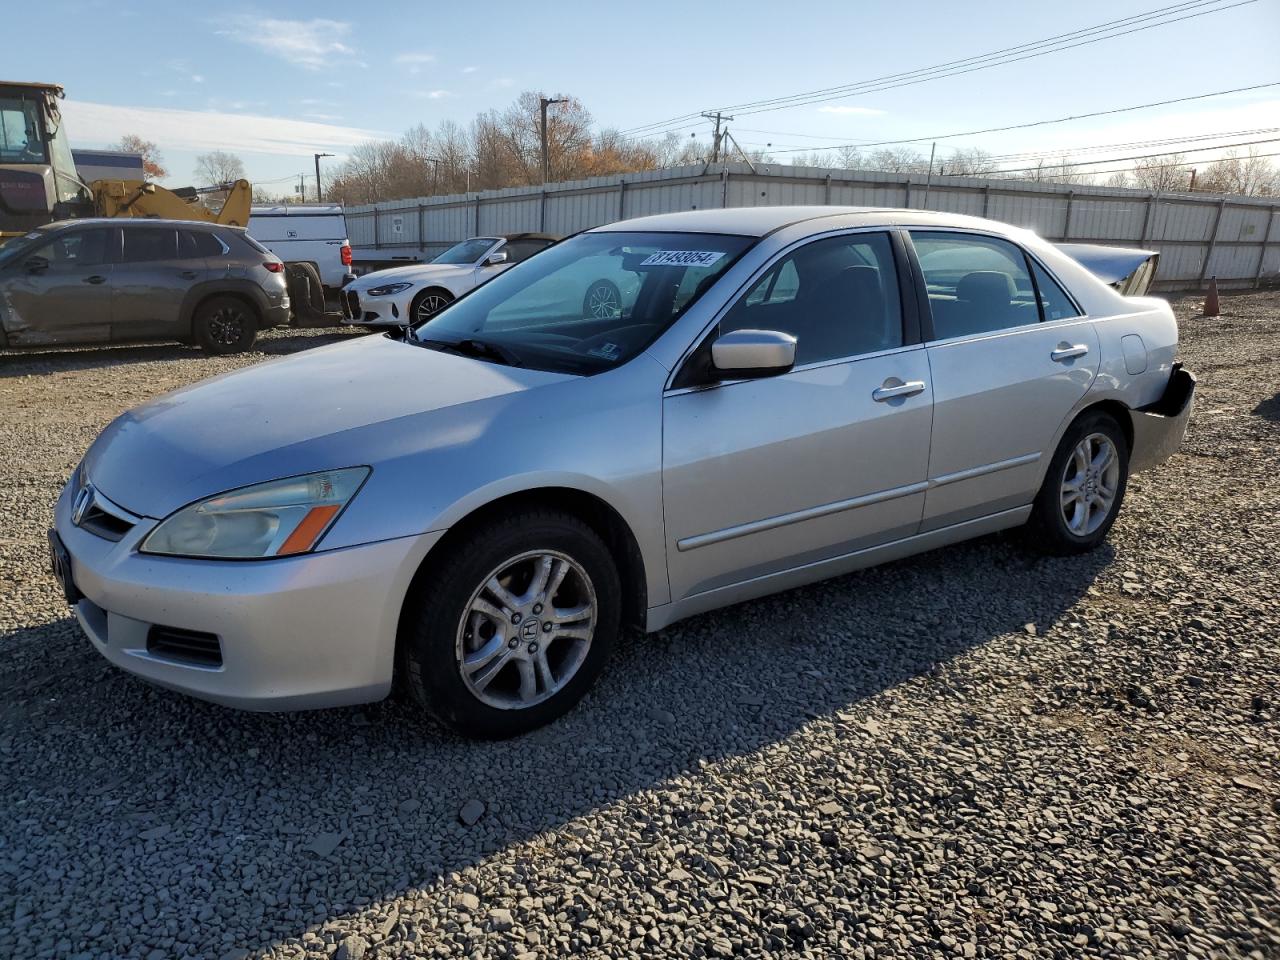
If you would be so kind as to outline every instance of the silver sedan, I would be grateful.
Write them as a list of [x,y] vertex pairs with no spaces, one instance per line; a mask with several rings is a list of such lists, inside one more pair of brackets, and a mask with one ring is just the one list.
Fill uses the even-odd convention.
[[[1175,360],[1178,328],[1165,301],[1124,295],[1035,234],[988,220],[908,210],[779,207],[689,212],[614,223],[580,234],[507,271],[407,332],[345,342],[261,364],[163,396],[117,418],[93,444],[60,496],[50,542],[54,569],[92,644],[113,663],[153,682],[234,707],[273,710],[361,703],[387,696],[395,678],[437,718],[466,734],[495,738],[524,732],[569,710],[597,677],[625,623],[653,631],[693,614],[1006,528],[1026,526],[1032,546],[1060,554],[1096,548],[1117,518],[1130,472],[1161,462],[1182,441],[1195,381]],[[603,276],[625,293],[619,310],[601,318],[548,309],[545,289]]]

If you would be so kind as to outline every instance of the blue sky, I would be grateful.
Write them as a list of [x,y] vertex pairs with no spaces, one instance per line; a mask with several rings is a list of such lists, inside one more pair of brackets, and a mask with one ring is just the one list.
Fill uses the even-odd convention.
[[[242,156],[250,179],[284,191],[289,177],[312,170],[312,152],[344,153],[365,137],[395,136],[416,122],[463,121],[486,109],[505,106],[523,89],[570,93],[582,98],[599,123],[625,128],[720,105],[791,94],[928,66],[1156,9],[1172,0],[1077,0],[1069,4],[1000,0],[953,2],[776,2],[611,4],[578,0],[366,3],[178,4],[145,0],[52,0],[12,5],[5,15],[7,38],[41,38],[6,45],[4,78],[60,81],[69,92],[65,112],[73,145],[100,148],[128,131],[159,142],[175,186],[191,181],[195,155],[221,146]],[[743,144],[822,145],[821,137],[869,140],[919,136],[1030,121],[1280,80],[1280,0],[1258,0],[1218,13],[990,70],[837,101],[738,118],[733,127]],[[1280,126],[1279,86],[1267,90],[1107,118],[946,142],[1006,153]]]

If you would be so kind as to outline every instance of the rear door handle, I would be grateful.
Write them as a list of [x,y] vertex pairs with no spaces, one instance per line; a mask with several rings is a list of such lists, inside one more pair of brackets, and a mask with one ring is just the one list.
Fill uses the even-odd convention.
[[926,383],[922,381],[911,381],[894,385],[886,384],[874,390],[872,394],[873,401],[884,402],[897,398],[913,396],[922,392],[926,389]]
[[1056,362],[1062,362],[1086,355],[1089,351],[1087,346],[1083,344],[1068,345],[1064,342],[1051,352],[1051,359]]
[[106,277],[101,275],[93,275],[83,279],[83,282],[96,285],[106,282]]
[[185,270],[180,272],[180,276],[185,279],[196,279],[198,275],[197,271],[191,270]]

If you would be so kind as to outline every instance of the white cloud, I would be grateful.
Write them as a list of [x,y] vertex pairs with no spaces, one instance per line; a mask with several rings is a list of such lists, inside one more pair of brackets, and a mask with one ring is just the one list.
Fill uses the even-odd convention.
[[435,61],[435,56],[429,53],[411,52],[397,55],[394,59],[395,63],[403,66],[407,66],[410,74],[419,74],[422,70],[423,66]]
[[413,94],[419,98],[436,100],[450,98],[456,95],[452,91],[441,89],[426,91],[420,91]]
[[480,69],[476,66],[464,66],[461,72],[464,74],[469,74],[477,72]]
[[220,35],[257,48],[266,53],[280,58],[294,65],[313,70],[337,65],[337,58],[350,58],[356,51],[342,41],[351,30],[351,23],[326,19],[298,20],[263,18],[256,15],[243,14],[232,18],[233,28],[216,31]]
[[113,105],[68,100],[62,108],[75,142],[96,145],[118,141],[122,132],[135,132],[147,139],[156,141],[164,149],[197,151],[220,149],[237,152],[310,157],[314,152],[347,149],[367,140],[388,138],[388,134],[378,131],[315,121],[247,114]]
[[514,86],[514,80],[509,77],[499,77],[490,81],[490,86],[501,88],[508,88]]
[[887,111],[880,109],[855,106],[839,105],[826,105],[818,108],[818,112],[833,114],[871,116],[879,116],[884,115]]
[[204,76],[199,74],[193,74],[190,79],[195,83],[199,84],[204,82]]

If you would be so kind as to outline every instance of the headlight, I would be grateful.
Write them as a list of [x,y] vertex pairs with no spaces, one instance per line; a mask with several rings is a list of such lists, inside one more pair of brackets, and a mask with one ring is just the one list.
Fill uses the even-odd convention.
[[414,284],[407,282],[396,282],[374,287],[366,291],[366,296],[377,297],[392,295],[398,293],[411,287]]
[[262,558],[307,552],[313,548],[372,471],[367,467],[353,467],[267,482],[230,491],[181,508],[159,524],[146,538],[139,550],[146,553],[193,557],[239,559]]

